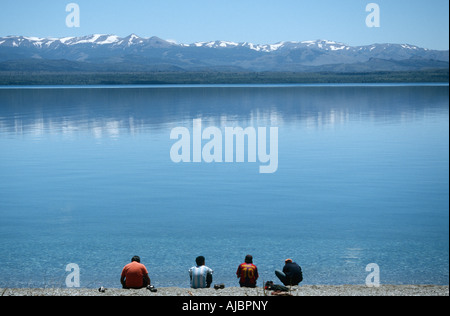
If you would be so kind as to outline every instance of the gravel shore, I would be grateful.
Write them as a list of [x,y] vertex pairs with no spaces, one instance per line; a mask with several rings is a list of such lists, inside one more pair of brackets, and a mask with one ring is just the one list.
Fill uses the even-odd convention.
[[[173,297],[177,296],[196,297],[232,296],[237,297],[251,297],[272,296],[275,294],[271,291],[264,291],[263,288],[250,289],[246,288],[234,288],[216,289],[200,289],[196,290],[184,288],[159,288],[157,292],[153,293],[146,289],[136,290],[110,289],[106,289],[104,293],[96,289],[60,289],[56,288],[40,289],[32,289],[28,288],[20,289],[14,289],[4,288],[0,290],[1,296],[158,296]],[[383,285],[378,288],[370,288],[365,286],[353,285],[344,285],[340,286],[309,286],[293,287],[289,294],[293,296],[449,296],[449,286],[422,285]]]

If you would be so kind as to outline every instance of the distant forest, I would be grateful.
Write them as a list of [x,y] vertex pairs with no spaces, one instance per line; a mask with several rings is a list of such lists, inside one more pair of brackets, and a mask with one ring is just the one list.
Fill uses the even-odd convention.
[[17,85],[137,85],[200,84],[316,84],[333,83],[337,84],[344,83],[428,83],[449,82],[449,69],[438,69],[436,70],[408,71],[353,73],[322,72],[318,73],[298,72],[129,72],[104,72],[92,73],[82,72],[78,73],[46,72],[26,72],[0,71],[0,85],[6,86]]

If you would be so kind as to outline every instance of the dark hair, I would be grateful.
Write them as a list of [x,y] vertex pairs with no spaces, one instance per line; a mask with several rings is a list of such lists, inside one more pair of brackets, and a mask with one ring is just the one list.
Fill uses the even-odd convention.
[[200,256],[196,258],[196,263],[199,267],[200,266],[205,264],[205,257],[201,256]]
[[251,255],[247,255],[245,259],[245,263],[253,263],[253,257]]
[[140,257],[138,256],[134,256],[131,260],[131,262],[136,262],[140,263]]

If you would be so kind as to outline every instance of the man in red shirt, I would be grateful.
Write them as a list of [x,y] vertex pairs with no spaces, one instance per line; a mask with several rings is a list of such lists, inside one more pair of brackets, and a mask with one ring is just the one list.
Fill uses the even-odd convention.
[[121,283],[124,289],[140,289],[146,287],[151,284],[150,278],[149,278],[147,269],[144,265],[140,263],[140,256],[134,256],[131,261],[131,263],[127,264],[123,269],[121,276]]
[[240,280],[239,282],[241,287],[246,287],[255,288],[256,286],[257,280],[259,276],[257,267],[253,264],[253,258],[251,255],[247,255],[245,259],[245,263],[242,263],[238,268],[237,272],[237,276]]

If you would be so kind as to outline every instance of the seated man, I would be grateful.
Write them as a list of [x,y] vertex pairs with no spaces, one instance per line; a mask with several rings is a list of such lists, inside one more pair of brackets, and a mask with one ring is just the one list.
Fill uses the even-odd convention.
[[147,269],[144,265],[140,263],[140,256],[134,256],[131,261],[131,263],[127,264],[123,269],[121,276],[121,280],[120,281],[124,289],[140,289],[146,287],[151,284],[150,278],[149,278]]
[[237,273],[236,271],[237,276],[240,280],[239,282],[241,287],[246,287],[255,288],[256,286],[257,280],[259,276],[257,267],[253,264],[253,258],[251,255],[247,255],[245,259],[245,263],[242,263],[238,268]]
[[205,258],[202,256],[200,256],[196,258],[196,262],[197,266],[193,267],[189,270],[190,279],[191,283],[191,288],[195,289],[204,288],[210,288],[211,285],[213,281],[212,277],[213,271],[213,270],[206,266],[205,265]]
[[285,262],[285,267],[284,265],[283,271],[277,270],[275,272],[276,275],[285,286],[297,286],[303,280],[303,276],[301,267],[296,263],[291,260],[293,259],[286,259]]

